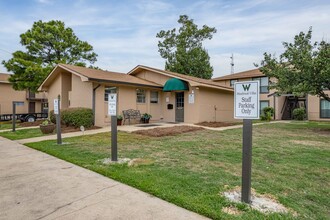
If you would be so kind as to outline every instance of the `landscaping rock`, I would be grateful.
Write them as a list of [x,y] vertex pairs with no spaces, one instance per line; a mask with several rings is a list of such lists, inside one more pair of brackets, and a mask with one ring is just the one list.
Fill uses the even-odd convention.
[[[259,211],[263,213],[271,213],[275,212],[282,213],[289,213],[288,209],[281,204],[275,199],[270,197],[271,196],[263,195],[258,195],[253,189],[251,192],[251,204],[249,204],[251,208]],[[225,192],[224,191],[224,196],[230,200],[230,201],[240,203],[241,201],[241,193],[240,189],[237,188],[231,191]]]

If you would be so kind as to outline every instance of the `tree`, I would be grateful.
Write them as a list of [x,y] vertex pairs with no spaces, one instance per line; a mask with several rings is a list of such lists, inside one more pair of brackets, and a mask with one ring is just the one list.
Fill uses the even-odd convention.
[[159,52],[162,58],[166,59],[165,65],[165,69],[171,71],[207,79],[211,79],[213,72],[213,68],[210,64],[210,58],[207,51],[202,47],[202,42],[207,39],[212,39],[213,33],[216,33],[216,29],[203,24],[203,28],[199,29],[197,25],[193,23],[193,19],[189,19],[188,15],[181,15],[178,21],[181,26],[177,32],[176,28],[166,31],[162,30],[155,36],[164,40],[162,41],[158,41]]
[[20,35],[21,40],[20,43],[26,48],[26,52],[20,51],[13,52],[13,57],[7,61],[1,61],[8,70],[14,73],[9,79],[15,90],[27,90],[35,92],[41,83],[54,67],[58,63],[72,64],[76,65],[85,66],[87,61],[92,64],[96,61],[97,54],[93,52],[93,47],[85,41],[80,41],[71,28],[66,28],[63,21],[56,21],[42,22],[41,20],[34,23],[31,29]]
[[271,83],[271,88],[275,88],[279,94],[293,94],[297,96],[303,96],[307,94],[316,95],[330,101],[330,97],[323,91],[330,90],[330,44],[324,41],[311,43],[312,33],[312,28],[310,28],[307,34],[301,32],[294,37],[294,43],[290,43],[284,42],[283,45],[285,49],[285,53],[281,54],[278,61],[276,57],[270,54],[264,53],[264,60],[261,61],[261,66],[260,70],[268,77],[273,77],[277,80]]

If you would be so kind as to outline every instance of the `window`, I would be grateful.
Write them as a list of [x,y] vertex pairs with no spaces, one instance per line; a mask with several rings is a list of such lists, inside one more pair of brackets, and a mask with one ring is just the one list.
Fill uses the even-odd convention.
[[234,83],[239,81],[236,79],[232,79],[234,80],[230,80],[230,87],[234,87]]
[[108,94],[112,94],[117,93],[117,88],[115,87],[105,87],[104,101],[108,101]]
[[269,107],[269,101],[260,101],[260,115],[263,115],[263,110],[265,107]]
[[330,102],[326,100],[322,99],[320,101],[320,118],[330,118]]
[[158,91],[151,91],[150,94],[150,103],[158,103]]
[[268,93],[269,91],[269,81],[268,77],[255,77],[257,78],[252,78],[252,80],[258,80],[260,83],[260,93]]
[[137,93],[137,103],[144,103],[146,102],[146,98],[145,91],[146,90],[140,89],[135,90],[137,91],[136,95]]

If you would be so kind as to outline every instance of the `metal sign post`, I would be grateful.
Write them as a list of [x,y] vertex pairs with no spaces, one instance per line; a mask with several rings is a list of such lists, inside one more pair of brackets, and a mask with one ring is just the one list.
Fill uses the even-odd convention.
[[58,99],[54,99],[54,113],[56,116],[56,123],[57,139],[57,144],[62,144],[61,129],[61,124],[60,107],[60,95],[58,95]]
[[117,142],[117,94],[108,94],[108,115],[112,116],[111,117],[111,160],[114,161],[118,161]]
[[241,197],[241,201],[247,203],[251,203],[251,181],[252,159],[252,119],[259,119],[259,111],[260,107],[259,94],[259,81],[246,81],[244,82],[236,82],[234,85],[234,118],[239,119],[243,119],[243,139],[242,162],[242,178]]
[[16,130],[16,106],[23,106],[24,104],[24,102],[17,101],[13,101],[12,104],[13,104],[12,108],[13,106],[12,122],[12,132],[15,132]]

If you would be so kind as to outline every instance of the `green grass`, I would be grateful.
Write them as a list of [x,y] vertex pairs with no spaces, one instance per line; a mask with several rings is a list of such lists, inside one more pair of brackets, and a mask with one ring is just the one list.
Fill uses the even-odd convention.
[[[12,123],[10,122],[0,122],[0,130],[12,129]],[[19,128],[20,127],[20,123],[18,123],[20,122],[16,123],[16,128]]]
[[[240,185],[241,181],[242,129],[236,129],[219,132],[206,130],[169,137],[153,138],[121,132],[118,133],[118,139],[119,157],[142,158],[148,161],[147,165],[129,167],[125,165],[104,165],[99,160],[110,156],[110,133],[64,139],[65,145],[57,146],[55,141],[49,141],[27,144],[29,146],[89,169],[127,184],[185,208],[214,219],[325,219],[329,218],[330,190],[330,123],[306,122],[297,122],[288,124],[267,124],[254,127],[253,136],[253,154],[252,187],[259,193],[272,195],[298,216],[287,214],[270,214],[266,215],[250,209],[246,205],[232,203],[223,197],[222,192]],[[234,217],[221,211],[223,207],[235,206],[243,213]]]
[[41,128],[30,128],[32,129],[28,129],[16,130],[15,132],[9,131],[4,132],[0,132],[0,136],[13,140],[18,140],[22,139],[38,137],[48,135],[50,134],[43,134],[40,129]]

